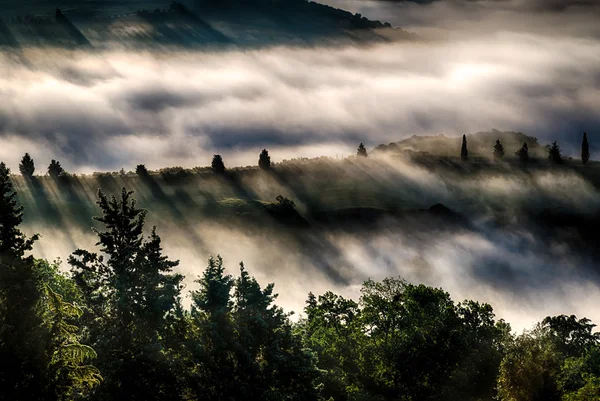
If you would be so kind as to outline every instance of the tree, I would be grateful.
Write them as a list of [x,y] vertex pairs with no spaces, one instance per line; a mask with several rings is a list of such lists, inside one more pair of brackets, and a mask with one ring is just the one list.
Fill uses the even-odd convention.
[[192,382],[195,386],[195,392],[209,400],[230,399],[236,388],[233,381],[234,375],[234,325],[232,320],[231,311],[233,306],[230,297],[234,282],[231,276],[224,273],[223,259],[219,257],[209,259],[207,268],[196,282],[200,285],[198,290],[191,292],[192,303],[191,316],[195,329],[192,344],[202,344],[202,348],[193,353],[197,366]]
[[0,263],[9,264],[23,259],[26,252],[31,250],[35,241],[40,237],[37,234],[28,239],[20,230],[19,227],[23,220],[23,207],[17,205],[17,196],[10,178],[10,169],[5,166],[4,162],[0,162]]
[[521,149],[518,150],[515,154],[519,159],[520,161],[524,163],[528,161],[529,159],[528,151],[528,147],[527,143],[524,143]]
[[50,164],[48,168],[48,174],[53,178],[57,179],[60,175],[65,173],[65,171],[61,165],[59,161],[52,159]]
[[548,159],[553,163],[557,164],[561,164],[562,162],[561,151],[559,146],[555,140],[550,147],[548,149],[548,155],[549,153]]
[[208,267],[197,281],[200,287],[192,293],[193,344],[202,344],[193,346],[195,366],[192,382],[198,397],[209,400],[241,399],[274,400],[307,400],[319,399],[313,382],[318,374],[311,355],[304,347],[301,337],[294,332],[287,314],[273,303],[276,298],[273,283],[262,289],[256,280],[248,274],[244,266],[240,263],[240,275],[237,279],[225,274],[222,258],[209,258]]
[[582,164],[586,165],[588,161],[590,157],[589,146],[586,132],[584,132],[583,137],[581,149],[581,156]]
[[23,157],[19,166],[19,169],[22,175],[26,178],[31,178],[33,175],[35,171],[34,161],[33,160],[27,152]]
[[149,173],[147,169],[144,164],[140,164],[136,166],[136,170],[135,171],[138,176],[144,178],[149,176]]
[[503,146],[500,141],[498,138],[494,146],[494,153],[493,153],[495,158],[498,159],[502,158],[504,155],[505,154]]
[[360,143],[357,150],[357,156],[362,157],[366,157],[368,156],[367,151],[363,143]]
[[525,333],[516,338],[500,365],[500,373],[498,377],[498,399],[504,401],[522,400],[527,401],[559,401],[561,397],[558,381],[562,362],[562,357],[554,342],[538,327],[532,331]]
[[225,166],[222,159],[221,155],[216,154],[213,157],[211,165],[213,171],[217,174],[223,174],[225,171]]
[[584,355],[590,349],[595,346],[600,345],[600,333],[593,333],[593,330],[596,325],[586,318],[579,319],[575,316],[558,315],[560,316],[547,317],[541,322],[541,327],[554,342],[557,348],[563,355],[572,357]]
[[102,212],[102,216],[93,218],[104,225],[104,229],[94,229],[102,255],[80,249],[75,251],[69,259],[74,279],[81,291],[87,307],[83,317],[90,335],[89,341],[99,354],[98,365],[105,374],[105,379],[97,392],[99,399],[177,399],[179,395],[178,375],[171,364],[173,356],[163,341],[171,318],[178,308],[182,276],[171,272],[179,263],[170,260],[162,254],[161,241],[154,228],[146,241],[143,236],[146,211],[138,208],[131,192],[123,188],[120,197],[108,197],[99,190],[97,203]]
[[461,151],[461,160],[464,161],[468,160],[468,153],[467,144],[466,135],[463,135]]
[[264,148],[260,154],[258,164],[261,169],[266,170],[270,169],[271,164],[271,160],[268,151]]
[[72,399],[74,394],[83,395],[98,383],[101,378],[97,369],[86,362],[96,356],[94,349],[79,343],[77,336],[78,328],[75,324],[80,310],[72,304],[64,301],[58,291],[50,287],[57,283],[58,271],[47,268],[48,264],[35,261],[32,256],[25,256],[26,252],[30,251],[38,235],[27,238],[18,228],[23,218],[23,207],[17,205],[15,192],[10,179],[10,172],[4,163],[0,163],[0,399],[59,400]]

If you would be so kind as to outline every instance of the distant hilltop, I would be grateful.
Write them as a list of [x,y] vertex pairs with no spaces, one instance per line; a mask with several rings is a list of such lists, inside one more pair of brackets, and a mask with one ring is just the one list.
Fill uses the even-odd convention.
[[[495,142],[499,139],[508,157],[514,157],[516,152],[526,143],[528,147],[530,157],[544,159],[548,158],[548,149],[546,145],[541,145],[536,137],[530,136],[520,132],[494,130],[465,135],[468,146],[469,157],[474,158],[478,157],[493,158],[494,146]],[[397,142],[393,142],[387,145],[383,144],[376,147],[373,152],[376,153],[398,153],[406,151],[421,152],[425,152],[435,156],[454,157],[460,156],[462,137],[452,137],[443,135],[431,136],[414,136]]]
[[250,47],[260,47],[272,45],[308,45],[332,43],[386,41],[399,38],[410,38],[414,36],[383,22],[370,20],[360,15],[314,2],[302,0],[208,0],[173,2],[142,1],[134,0],[119,2],[96,0],[78,3],[61,1],[55,2],[44,0],[25,2],[14,0],[3,3],[3,12],[0,18],[0,48],[45,47],[75,48],[92,47],[97,49],[118,47],[123,48],[150,48],[158,46],[193,48],[220,48],[229,46]]

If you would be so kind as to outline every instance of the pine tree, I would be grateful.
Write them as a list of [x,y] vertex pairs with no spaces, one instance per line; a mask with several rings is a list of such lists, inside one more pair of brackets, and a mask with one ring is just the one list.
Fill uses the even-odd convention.
[[552,162],[556,164],[560,164],[562,163],[562,159],[560,147],[555,140],[550,147],[548,149],[548,155],[549,153],[548,159]]
[[19,169],[22,175],[26,178],[30,178],[34,175],[35,169],[34,162],[33,160],[27,152],[23,157],[19,166]]
[[131,192],[123,188],[120,197],[109,197],[98,191],[98,203],[103,215],[94,219],[103,224],[104,229],[94,229],[102,255],[79,249],[69,258],[74,278],[88,306],[84,319],[87,324],[92,344],[99,354],[98,366],[105,375],[105,380],[98,390],[98,398],[103,399],[173,399],[179,396],[177,373],[170,364],[171,354],[165,347],[161,334],[165,331],[169,315],[178,308],[182,276],[171,272],[178,263],[162,255],[161,241],[154,228],[147,242],[143,237],[146,211],[138,208]]
[[503,146],[498,138],[494,147],[494,157],[497,159],[499,159],[503,157],[505,153],[504,150]]
[[198,367],[197,376],[193,381],[196,386],[194,390],[197,395],[209,400],[232,399],[236,387],[234,371],[235,367],[234,351],[237,347],[234,341],[234,327],[231,314],[232,307],[231,292],[234,282],[232,277],[224,273],[223,259],[219,257],[209,259],[208,266],[201,277],[195,282],[199,284],[199,289],[191,292],[192,302],[191,314],[196,335],[192,342],[204,344],[203,348],[195,352],[194,359]]
[[48,168],[48,173],[51,177],[55,179],[59,177],[60,175],[65,173],[65,171],[61,165],[60,162],[53,159],[50,164]]
[[237,362],[237,377],[244,378],[238,383],[239,398],[256,399],[318,399],[314,382],[318,374],[310,354],[305,350],[300,336],[293,333],[287,314],[279,307],[273,304],[278,295],[274,293],[274,284],[268,284],[263,290],[255,279],[246,270],[242,262],[240,265],[240,275],[235,281],[233,316],[236,329],[238,349]]
[[360,143],[357,150],[357,156],[362,157],[366,157],[368,156],[367,151],[363,143]]
[[467,144],[466,135],[463,135],[461,151],[461,160],[464,161],[468,160],[468,153]]
[[268,151],[264,148],[260,154],[258,164],[261,169],[266,170],[270,169],[271,164],[271,160]]
[[519,159],[522,162],[527,162],[529,159],[528,151],[528,147],[527,143],[524,143],[521,149],[518,150],[515,154]]
[[10,169],[2,162],[0,162],[0,258],[2,263],[11,263],[14,261],[20,261],[24,256],[26,252],[31,250],[34,242],[40,237],[35,235],[28,239],[18,228],[23,219],[23,207],[17,205],[17,196],[10,178]]
[[583,137],[581,149],[581,156],[582,164],[586,165],[588,161],[590,157],[589,146],[586,132],[584,132]]
[[213,171],[217,174],[223,174],[225,171],[225,166],[222,159],[221,155],[216,154],[218,155],[214,155],[212,161],[211,166]]

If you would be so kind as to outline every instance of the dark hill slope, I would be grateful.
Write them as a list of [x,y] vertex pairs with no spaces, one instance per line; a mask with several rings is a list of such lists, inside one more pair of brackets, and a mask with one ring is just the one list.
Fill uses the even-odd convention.
[[338,42],[347,43],[381,41],[410,36],[400,29],[393,29],[389,24],[369,20],[360,15],[313,2],[301,0],[256,0],[243,2],[236,0],[205,0],[193,2],[143,1],[132,0],[121,2],[96,0],[92,1],[60,1],[56,3],[40,0],[20,3],[15,1],[9,1],[0,20],[0,46],[19,47],[42,46],[73,47],[90,46],[94,48],[151,48],[159,46],[194,48],[221,48],[229,46],[256,47],[275,45],[309,45]]

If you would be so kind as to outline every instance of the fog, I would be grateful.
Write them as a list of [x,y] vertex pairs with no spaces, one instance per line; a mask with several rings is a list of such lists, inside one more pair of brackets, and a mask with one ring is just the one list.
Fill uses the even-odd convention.
[[53,158],[58,158],[68,170],[76,172],[128,169],[145,162],[149,167],[209,165],[211,154],[222,153],[227,166],[255,164],[259,150],[267,146],[276,162],[294,156],[349,155],[360,141],[370,146],[396,141],[414,134],[434,134],[459,135],[493,128],[520,131],[539,138],[542,143],[558,140],[566,154],[577,155],[581,132],[588,130],[593,151],[599,122],[597,107],[600,101],[600,44],[585,37],[554,37],[518,32],[496,32],[448,41],[395,42],[364,47],[312,48],[282,48],[204,53],[175,51],[138,53],[111,51],[97,53],[57,50],[23,49],[18,60],[6,52],[1,55],[0,89],[4,100],[0,106],[0,129],[4,144],[0,157],[15,169],[21,153],[30,152],[42,168]]
[[[494,128],[524,132],[546,143],[558,140],[565,155],[578,155],[582,131],[588,131],[594,160],[600,141],[600,30],[597,23],[598,9],[594,1],[538,0],[395,2],[346,0],[331,0],[327,3],[392,23],[420,35],[417,40],[355,45],[289,47],[277,46],[254,49],[232,47],[219,51],[105,49],[101,51],[30,47],[0,50],[0,156],[15,172],[23,152],[31,153],[38,173],[44,174],[50,159],[58,159],[69,172],[132,170],[141,162],[149,168],[208,166],[214,153],[222,154],[227,167],[255,165],[261,148],[268,148],[274,163],[297,157],[348,157],[362,141],[370,148],[414,135],[460,135]],[[427,208],[439,202],[469,217],[469,227],[407,225],[395,219],[386,220],[367,232],[320,227],[303,235],[278,227],[252,229],[214,221],[200,213],[181,222],[191,207],[176,196],[221,200],[240,195],[213,183],[204,183],[201,195],[197,187],[174,188],[161,184],[170,208],[151,203],[154,197],[140,184],[127,179],[116,183],[132,185],[143,206],[150,210],[150,222],[157,225],[169,257],[180,260],[189,290],[211,254],[221,254],[231,274],[242,260],[261,283],[275,282],[282,307],[300,312],[308,292],[334,291],[357,298],[363,280],[396,275],[446,289],[455,300],[470,298],[492,303],[499,316],[508,319],[518,331],[549,315],[575,313],[600,323],[598,266],[591,255],[576,249],[521,218],[527,212],[553,206],[585,215],[599,211],[600,195],[595,184],[571,171],[504,172],[463,177],[438,173],[404,161],[380,159],[376,171],[369,170],[375,200],[384,189],[402,208]],[[39,194],[19,183],[20,197],[26,206],[26,231],[42,233],[35,256],[66,259],[76,247],[92,248],[95,241],[90,231],[94,194],[100,184],[91,178],[82,178],[75,196],[45,182],[43,203]],[[330,199],[324,181],[306,194],[268,178],[245,183],[255,198],[271,202],[279,192],[293,199],[304,214],[306,197],[331,207],[346,207],[344,195]],[[298,179],[307,188],[319,180],[318,174]],[[497,225],[499,214],[508,224]]]
[[[600,210],[600,192],[589,181],[573,171],[543,168],[527,172],[509,168],[503,171],[471,173],[434,170],[397,158],[378,157],[363,164],[347,160],[312,162],[301,165],[302,174],[287,176],[282,169],[274,176],[268,173],[242,174],[235,185],[215,178],[210,174],[194,176],[179,184],[163,182],[157,175],[157,188],[148,187],[135,176],[114,176],[108,181],[90,177],[77,178],[69,185],[43,180],[43,189],[28,187],[20,178],[15,181],[26,210],[25,230],[29,233],[40,232],[42,237],[35,249],[35,255],[51,259],[61,257],[64,262],[75,248],[95,249],[91,217],[99,212],[93,204],[96,189],[101,186],[105,192],[115,193],[122,185],[134,190],[140,206],[149,209],[148,226],[157,224],[167,255],[181,261],[178,271],[186,275],[186,291],[196,288],[194,281],[203,269],[209,256],[219,254],[224,257],[228,274],[237,274],[238,263],[243,261],[250,272],[263,284],[274,282],[279,295],[278,303],[290,311],[301,312],[309,290],[316,293],[332,290],[347,296],[358,297],[361,283],[368,278],[379,279],[390,276],[400,276],[412,282],[421,282],[447,290],[455,300],[472,299],[491,303],[499,316],[508,320],[518,332],[549,315],[572,313],[600,321],[600,315],[592,305],[600,300],[600,273],[593,248],[548,231],[527,218],[529,213],[550,209],[574,211],[581,216],[592,216]],[[241,193],[249,198],[272,202],[278,193],[294,200],[301,214],[312,221],[310,210],[340,210],[348,207],[381,208],[393,201],[401,210],[426,209],[440,201],[469,220],[464,224],[419,214],[406,217],[385,216],[375,224],[358,220],[349,226],[314,222],[306,229],[270,221],[266,214],[258,222],[240,217],[218,218],[205,204],[216,201],[221,207]]]

